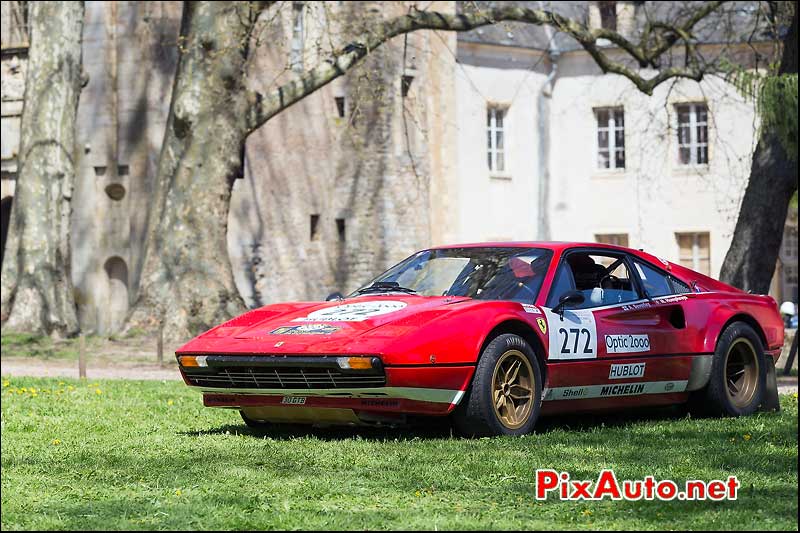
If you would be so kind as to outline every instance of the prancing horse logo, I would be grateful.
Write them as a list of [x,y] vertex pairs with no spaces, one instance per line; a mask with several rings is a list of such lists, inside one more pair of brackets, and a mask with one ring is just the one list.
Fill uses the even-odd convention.
[[537,323],[543,335],[547,333],[547,326],[546,322],[544,318],[537,318]]

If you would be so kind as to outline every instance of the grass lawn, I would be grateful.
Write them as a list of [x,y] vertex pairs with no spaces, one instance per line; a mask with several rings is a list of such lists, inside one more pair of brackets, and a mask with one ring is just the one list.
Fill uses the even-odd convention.
[[[472,440],[452,438],[444,425],[414,430],[318,430],[296,433],[253,433],[245,427],[235,411],[202,408],[200,396],[178,382],[96,381],[20,378],[6,378],[2,390],[2,529],[259,529],[282,528],[317,529],[463,528],[563,529],[798,529],[798,410],[796,394],[781,397],[783,412],[738,419],[688,419],[672,411],[655,411],[633,416],[544,419],[534,436]],[[533,500],[533,474],[538,467],[569,471],[574,479],[595,479],[601,468],[614,468],[619,479],[639,479],[651,474],[658,479],[723,479],[735,473],[743,485],[737,502],[561,502],[552,497],[544,503]]]

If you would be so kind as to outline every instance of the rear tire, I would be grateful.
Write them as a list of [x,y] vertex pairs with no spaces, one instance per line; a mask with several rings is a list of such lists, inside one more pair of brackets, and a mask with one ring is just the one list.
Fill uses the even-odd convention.
[[726,328],[720,337],[713,358],[710,378],[703,399],[702,410],[714,416],[742,416],[754,413],[763,401],[766,385],[766,369],[764,350],[759,336],[748,323],[736,322]]
[[466,436],[495,436],[502,435],[517,436],[527,434],[533,429],[540,412],[542,392],[542,376],[534,351],[522,337],[514,334],[502,334],[491,341],[481,353],[470,388],[453,414],[453,422],[459,433]]

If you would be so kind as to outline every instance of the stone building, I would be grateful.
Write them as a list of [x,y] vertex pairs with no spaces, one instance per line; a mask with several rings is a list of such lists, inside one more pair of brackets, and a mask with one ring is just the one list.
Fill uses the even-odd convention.
[[[489,240],[593,240],[639,246],[717,276],[732,234],[738,205],[747,178],[757,127],[753,106],[719,79],[662,85],[650,99],[622,77],[602,74],[590,57],[569,38],[545,28],[500,23],[464,34],[420,32],[395,40],[371,54],[360,67],[278,115],[247,139],[244,176],[234,184],[228,230],[228,250],[240,291],[250,306],[290,299],[321,299],[334,290],[350,291],[415,250],[434,244]],[[79,167],[73,199],[72,272],[82,329],[107,334],[117,329],[135,295],[142,266],[145,222],[170,99],[181,10],[181,2],[98,2],[86,2],[83,57],[89,82],[80,96],[77,155]],[[316,63],[323,40],[343,38],[361,21],[405,13],[410,2],[293,2],[281,11],[268,33],[270,46],[253,54],[252,83],[265,86]],[[2,216],[3,244],[13,197],[28,40],[24,2],[2,2]],[[641,2],[525,2],[532,7],[558,9],[566,15],[628,34],[642,21]],[[785,245],[772,292],[779,298],[797,300],[796,228],[795,246]],[[462,7],[455,2],[436,2],[429,8],[453,12]],[[761,35],[755,44],[767,56],[771,51],[769,39]],[[718,46],[710,29],[703,45]]]

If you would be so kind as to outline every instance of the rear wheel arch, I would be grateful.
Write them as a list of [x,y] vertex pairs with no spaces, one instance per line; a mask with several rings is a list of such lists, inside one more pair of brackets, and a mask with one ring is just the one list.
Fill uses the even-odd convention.
[[742,320],[742,315],[735,315],[726,322],[716,338],[707,384],[703,388],[692,393],[690,400],[690,409],[696,414],[708,414],[718,416],[741,416],[755,412],[763,402],[766,392],[767,368],[763,334],[751,320]]
[[744,323],[751,327],[756,332],[761,342],[763,350],[768,350],[768,345],[765,333],[756,319],[745,313],[738,313],[730,317],[719,330],[716,334],[714,345],[715,349],[718,344],[721,337],[728,328],[735,323],[740,322]]
[[503,334],[516,334],[525,340],[533,350],[541,373],[543,384],[547,383],[546,353],[541,340],[531,326],[522,321],[513,319],[501,322],[493,327],[491,331],[485,336],[478,352],[478,359],[492,340]]

